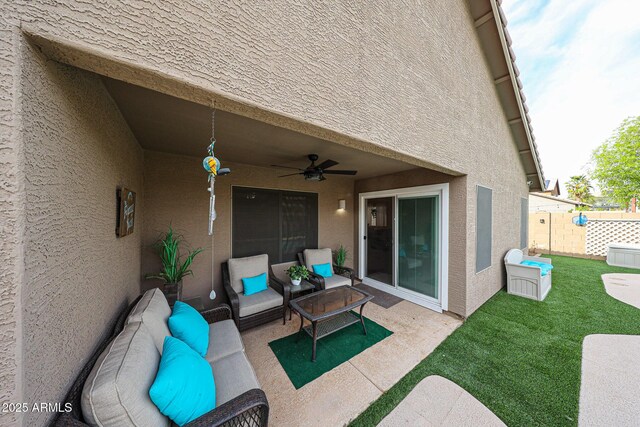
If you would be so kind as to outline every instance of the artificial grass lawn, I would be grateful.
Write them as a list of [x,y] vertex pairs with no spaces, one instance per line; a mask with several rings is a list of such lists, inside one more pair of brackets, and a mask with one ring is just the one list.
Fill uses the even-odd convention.
[[351,426],[374,426],[395,407],[421,380],[430,375],[440,375],[455,382],[483,403],[509,426],[556,425],[577,425],[581,368],[581,350],[583,338],[591,334],[640,334],[640,310],[610,297],[606,292],[600,276],[610,272],[640,273],[636,270],[608,266],[606,262],[556,256],[552,256],[554,266],[551,292],[542,303],[499,292],[473,314],[431,354],[352,422]]
[[305,332],[296,333],[270,342],[269,345],[287,374],[293,385],[297,389],[312,381],[392,334],[392,332],[364,316],[365,327],[368,335],[363,334],[362,326],[359,322],[325,337],[317,340],[316,361],[311,362],[312,350],[312,338]]

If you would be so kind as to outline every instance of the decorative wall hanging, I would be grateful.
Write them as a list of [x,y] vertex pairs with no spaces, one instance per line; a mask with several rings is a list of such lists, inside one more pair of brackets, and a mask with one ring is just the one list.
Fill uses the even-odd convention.
[[[208,233],[211,237],[213,234],[213,223],[217,216],[215,209],[215,180],[217,176],[221,176],[229,174],[232,171],[228,168],[222,168],[220,160],[215,157],[214,150],[216,141],[215,136],[215,103],[212,111],[211,128],[211,138],[209,147],[207,149],[208,156],[203,159],[203,167],[208,173],[208,177],[210,197],[210,203],[208,223]],[[212,274],[210,299],[214,300],[216,296],[214,289],[214,242],[212,241],[211,255],[212,259]]]
[[134,228],[136,201],[136,193],[124,187],[117,190],[117,195],[119,207],[119,212],[116,227],[116,235],[119,237],[123,237],[133,233]]

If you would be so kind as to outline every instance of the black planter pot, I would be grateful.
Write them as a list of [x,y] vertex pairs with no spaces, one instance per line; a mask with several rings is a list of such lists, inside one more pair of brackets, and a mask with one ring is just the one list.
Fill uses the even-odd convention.
[[170,306],[174,305],[176,301],[182,301],[182,282],[181,282],[171,284],[169,283],[164,284],[163,292]]

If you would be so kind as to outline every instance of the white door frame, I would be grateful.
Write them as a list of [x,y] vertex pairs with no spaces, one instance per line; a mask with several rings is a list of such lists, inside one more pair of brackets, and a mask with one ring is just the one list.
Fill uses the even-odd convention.
[[[405,299],[438,312],[448,310],[449,220],[449,183],[431,185],[370,192],[359,194],[359,244],[358,257],[359,261],[358,274],[365,284]],[[397,211],[399,198],[408,197],[434,196],[438,194],[440,202],[439,241],[439,301],[419,293],[397,287],[397,272],[398,244],[397,234],[398,230]],[[393,284],[389,285],[366,277],[366,248],[365,244],[366,222],[366,199],[392,197],[394,201],[393,224]]]

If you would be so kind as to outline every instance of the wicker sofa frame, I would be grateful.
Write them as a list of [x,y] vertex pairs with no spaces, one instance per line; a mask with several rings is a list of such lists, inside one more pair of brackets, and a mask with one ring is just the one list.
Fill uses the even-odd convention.
[[[265,393],[259,389],[252,389],[229,401],[185,425],[189,427],[212,427],[216,426],[233,427],[262,427],[268,425],[269,406]],[[95,351],[81,370],[78,376],[72,385],[63,403],[70,403],[72,410],[68,413],[62,413],[51,424],[56,427],[89,427],[82,416],[81,397],[84,384],[98,358],[116,336],[123,330],[126,319],[141,297],[140,295],[129,307],[120,313],[113,327],[109,329],[104,339],[100,342]],[[201,313],[208,323],[230,319],[232,314],[229,306],[225,304]]]
[[271,308],[258,313],[243,317],[239,316],[239,299],[238,295],[231,285],[228,262],[223,262],[222,267],[223,285],[231,304],[231,309],[233,313],[233,318],[240,332],[277,319],[282,318],[283,324],[286,324],[286,310],[289,304],[290,296],[290,290],[289,285],[281,282],[268,275],[269,279],[269,286],[271,287],[283,296],[283,305]]
[[[351,286],[353,286],[355,281],[355,274],[354,270],[348,267],[339,266],[332,262],[333,271],[337,274],[349,278],[351,281]],[[310,270],[309,271],[309,281],[315,285],[317,289],[325,290],[325,281],[323,276],[317,274]],[[306,266],[306,264],[303,251],[298,253],[298,258],[300,265]]]

